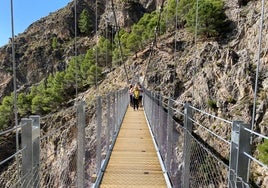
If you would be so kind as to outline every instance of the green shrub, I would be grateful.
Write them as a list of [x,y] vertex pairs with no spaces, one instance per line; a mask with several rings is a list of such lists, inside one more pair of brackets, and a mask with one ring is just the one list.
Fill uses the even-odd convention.
[[8,127],[11,122],[11,121],[14,116],[13,115],[13,107],[14,103],[13,99],[14,100],[12,96],[8,96],[4,97],[1,105],[0,106],[0,130],[2,130]]
[[264,143],[260,145],[259,144],[257,148],[259,152],[258,158],[265,164],[268,165],[268,141],[267,139],[263,142]]
[[20,116],[24,116],[31,113],[31,104],[32,100],[31,95],[28,95],[24,93],[20,93],[18,96],[18,114],[19,112]]
[[209,107],[213,109],[217,109],[218,107],[217,106],[217,102],[214,100],[209,99],[207,103]]
[[[227,18],[224,12],[224,4],[222,0],[199,0],[198,8],[197,33],[208,37],[213,36],[218,36],[222,31],[226,29],[225,27],[226,23],[226,18]],[[195,29],[196,23],[196,14],[197,4],[195,3],[193,7],[189,9],[189,11],[186,15],[186,19],[187,23],[186,26],[192,31],[196,30]]]
[[53,37],[52,42],[52,48],[53,50],[57,49],[58,45],[57,37]]

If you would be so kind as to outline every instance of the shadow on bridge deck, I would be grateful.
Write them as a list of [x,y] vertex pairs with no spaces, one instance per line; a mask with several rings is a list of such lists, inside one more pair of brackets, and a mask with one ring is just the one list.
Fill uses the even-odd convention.
[[104,174],[100,187],[114,187],[118,188],[123,187],[125,188],[130,187],[167,187],[164,177],[151,136],[148,128],[143,109],[139,109],[138,111],[134,111],[132,108],[128,108],[124,119],[117,139],[113,150],[107,167]]

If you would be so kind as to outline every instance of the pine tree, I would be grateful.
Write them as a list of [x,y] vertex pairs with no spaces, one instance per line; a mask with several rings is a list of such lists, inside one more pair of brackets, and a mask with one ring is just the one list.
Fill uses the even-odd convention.
[[[213,36],[218,36],[225,28],[226,16],[224,12],[224,5],[222,0],[200,0],[198,6],[198,23],[197,21],[198,27],[198,31],[197,29],[198,34],[203,35],[208,37]],[[196,23],[196,12],[197,4],[195,4],[189,11],[187,15],[186,16],[187,26],[188,26],[190,30],[194,30]]]
[[90,20],[88,11],[85,8],[80,15],[78,22],[78,26],[80,30],[81,33],[90,34],[90,33],[92,29],[92,24]]
[[52,46],[53,50],[57,49],[58,45],[57,37],[53,37],[52,42]]

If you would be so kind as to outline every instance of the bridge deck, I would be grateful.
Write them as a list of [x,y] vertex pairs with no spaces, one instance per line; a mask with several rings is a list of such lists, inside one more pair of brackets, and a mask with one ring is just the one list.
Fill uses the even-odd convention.
[[104,174],[100,187],[103,188],[110,187],[123,188],[134,187],[140,188],[144,187],[151,188],[167,187],[161,167],[156,152],[150,133],[148,128],[143,109],[139,109],[139,111],[135,111],[131,108],[128,108],[126,115],[124,119],[110,159],[107,167]]

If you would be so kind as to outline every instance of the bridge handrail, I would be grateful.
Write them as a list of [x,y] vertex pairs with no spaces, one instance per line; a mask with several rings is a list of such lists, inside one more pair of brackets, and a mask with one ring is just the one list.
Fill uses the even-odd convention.
[[196,124],[207,131],[208,132],[221,140],[230,145],[231,143],[231,142],[225,139],[221,136],[215,133],[201,124],[193,119],[194,118],[187,118],[189,119],[194,123]]
[[18,126],[14,126],[14,127],[7,130],[5,130],[1,132],[0,131],[0,136],[4,135],[5,134],[9,133],[17,129],[19,129],[23,126],[19,124]]
[[248,158],[257,163],[261,166],[267,170],[268,170],[268,166],[263,163],[251,155],[246,152],[244,152],[242,153],[248,157]]
[[[145,111],[155,138],[160,140],[155,141],[157,142],[160,152],[162,150],[166,152],[169,149],[165,150],[161,149],[163,142],[165,147],[167,147],[165,144],[166,141],[162,139],[163,128],[158,126],[168,126],[164,129],[169,129],[169,126],[174,126],[173,124],[176,124],[176,128],[174,127],[173,130],[177,130],[185,134],[189,134],[192,140],[193,140],[208,153],[219,162],[221,162],[228,174],[228,178],[226,181],[226,185],[231,187],[240,183],[240,185],[249,186],[248,175],[251,173],[244,171],[246,169],[250,170],[249,166],[250,162],[255,162],[268,171],[267,165],[264,164],[251,154],[249,149],[250,141],[250,135],[258,136],[262,139],[268,139],[268,137],[249,129],[248,124],[238,121],[230,121],[206,112],[195,107],[190,104],[187,105],[193,115],[189,117],[185,111],[186,103],[161,96],[161,94],[146,90],[144,90],[145,98],[144,104]],[[209,137],[210,135],[225,143],[229,148],[229,156],[226,156],[229,162],[225,161],[214,154],[213,148],[207,148],[207,143],[200,142],[199,138],[197,139],[196,131],[200,131],[199,127],[207,132]],[[195,120],[198,114],[196,112],[203,114],[202,118],[208,118],[210,125],[213,117],[214,127],[218,124],[217,120],[228,124],[233,128],[230,137],[230,141],[221,136],[215,131],[203,125],[199,121]],[[185,119],[184,121],[184,125],[179,123],[181,119],[176,116],[182,116],[183,118],[188,120],[188,123],[192,124],[190,130],[185,126]],[[170,160],[170,157],[167,158],[163,152],[161,155],[168,172],[168,168],[166,160]],[[183,186],[190,185],[190,181],[185,181]],[[163,124],[160,120],[163,119],[167,120],[167,122]],[[191,134],[193,125],[195,125],[195,130]],[[183,175],[185,177],[189,177],[189,172]],[[166,140],[169,139],[168,133],[163,133],[167,136]],[[215,147],[213,142],[212,145],[208,147]],[[176,103],[176,108],[172,106]],[[182,108],[177,105],[182,104]],[[190,167],[190,162],[188,162],[188,167]],[[221,125],[225,130],[228,129]],[[183,112],[179,109],[184,109],[184,112]],[[234,166],[235,163],[239,168]],[[200,158],[200,160],[202,155],[200,152]],[[218,148],[224,147],[223,145]],[[175,116],[174,113],[178,113]],[[187,162],[183,163],[187,165]],[[239,153],[237,152],[239,148]],[[186,136],[183,137],[187,138],[189,140]],[[172,123],[170,119],[172,119]]]
[[206,112],[195,107],[191,105],[190,104],[190,108],[192,108],[194,110],[206,115],[219,120],[229,124],[232,124],[232,121],[227,120],[216,116],[212,114]]
[[260,137],[264,139],[267,139],[268,141],[268,136],[263,135],[252,130],[247,128],[245,128],[245,130],[252,134],[253,134]]
[[8,157],[2,161],[0,161],[0,165],[2,165],[8,161],[15,157],[21,153],[22,153],[22,152],[25,148],[25,147],[17,151],[12,155]]

